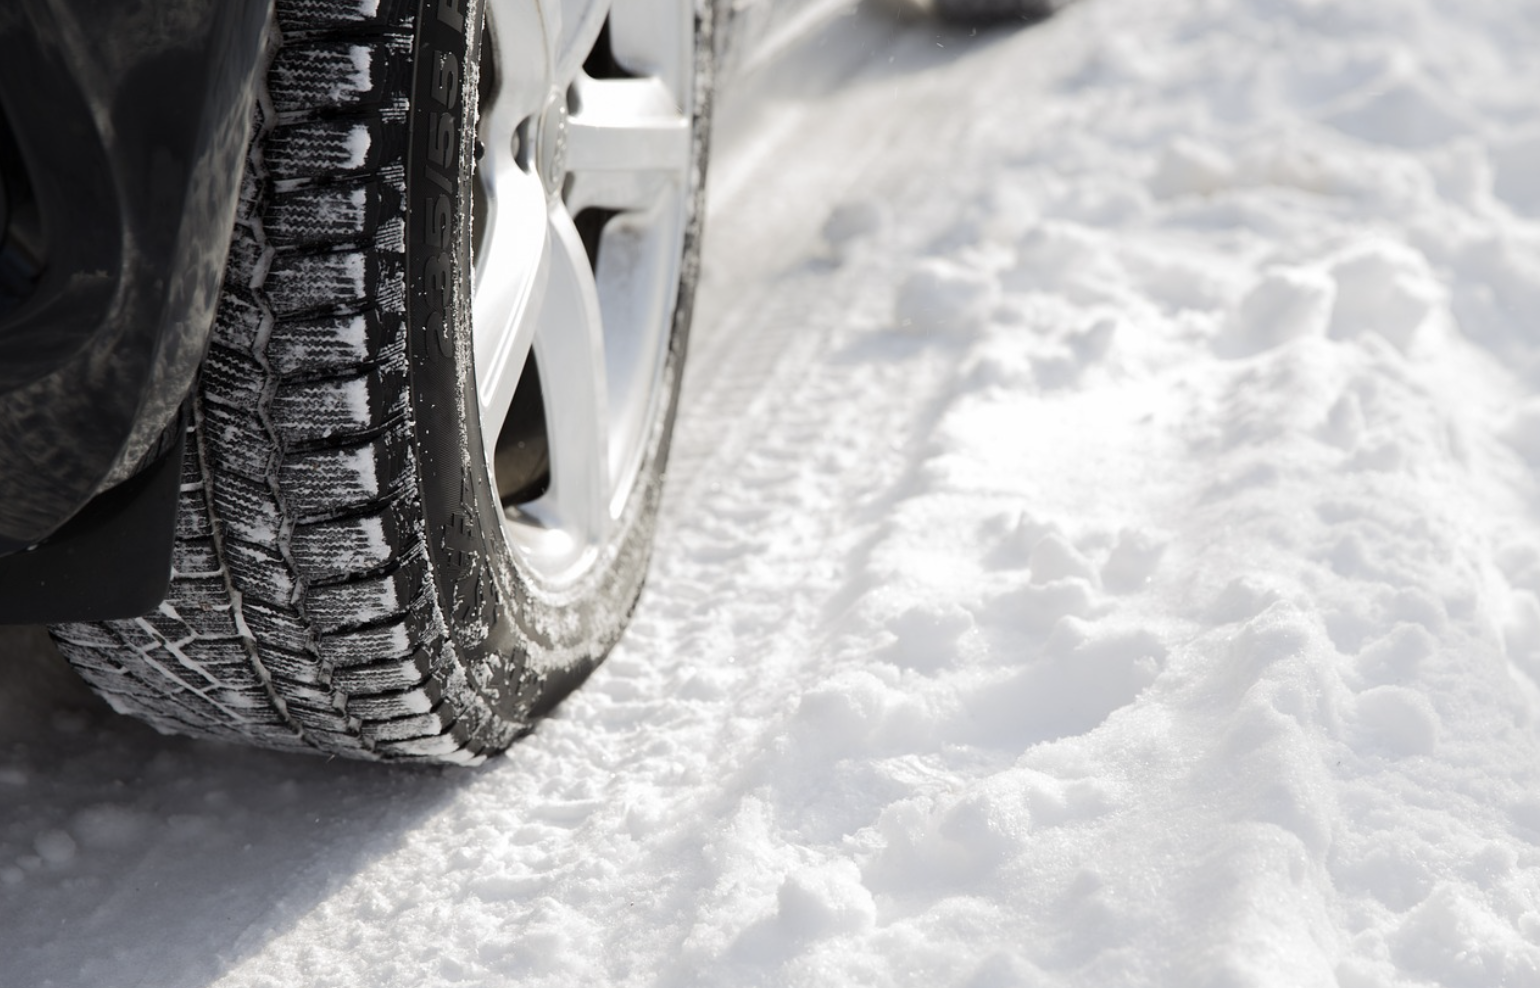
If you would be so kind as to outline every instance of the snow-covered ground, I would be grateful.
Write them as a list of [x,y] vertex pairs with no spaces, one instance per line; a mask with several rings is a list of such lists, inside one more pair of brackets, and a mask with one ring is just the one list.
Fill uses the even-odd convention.
[[730,101],[716,173],[701,322],[658,555],[632,631],[601,672],[533,737],[484,769],[427,773],[289,758],[160,737],[107,713],[68,678],[33,631],[7,632],[0,670],[0,985],[22,987],[663,985],[1540,986],[1540,4],[1510,0],[1086,0],[1047,25],[971,35],[877,8],[844,17]]

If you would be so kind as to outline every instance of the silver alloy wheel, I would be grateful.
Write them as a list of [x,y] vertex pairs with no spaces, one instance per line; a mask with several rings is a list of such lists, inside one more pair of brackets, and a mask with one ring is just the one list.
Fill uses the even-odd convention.
[[[488,51],[483,52],[477,175],[472,317],[476,387],[482,434],[486,439],[528,431],[528,409],[515,400],[531,360],[537,369],[549,479],[534,490],[500,472],[495,442],[486,442],[488,467],[504,502],[504,532],[515,557],[535,580],[552,589],[578,582],[598,558],[634,489],[661,400],[692,186],[695,65],[693,4],[679,0],[487,0]],[[598,63],[619,68],[595,79],[584,66]],[[590,218],[588,245],[575,221]]]

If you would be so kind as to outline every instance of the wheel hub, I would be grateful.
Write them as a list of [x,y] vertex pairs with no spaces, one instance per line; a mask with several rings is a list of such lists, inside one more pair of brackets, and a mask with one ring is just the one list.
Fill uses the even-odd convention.
[[548,197],[554,200],[561,196],[567,173],[569,108],[564,90],[553,90],[533,127],[534,141],[532,161]]

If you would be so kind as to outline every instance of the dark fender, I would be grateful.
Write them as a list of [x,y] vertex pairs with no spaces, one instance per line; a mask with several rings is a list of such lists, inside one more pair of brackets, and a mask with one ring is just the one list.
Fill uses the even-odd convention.
[[[253,92],[271,0],[6,0],[0,7],[0,108],[6,157],[0,217],[10,213],[11,243],[0,243],[0,575],[30,545],[28,568],[50,547],[45,541],[93,500],[156,459],[204,354],[219,292],[250,124]],[[109,519],[93,518],[92,530],[113,530]],[[136,537],[170,540],[170,528]],[[24,231],[16,218],[29,209],[34,220]],[[92,552],[77,545],[74,554],[89,565]]]

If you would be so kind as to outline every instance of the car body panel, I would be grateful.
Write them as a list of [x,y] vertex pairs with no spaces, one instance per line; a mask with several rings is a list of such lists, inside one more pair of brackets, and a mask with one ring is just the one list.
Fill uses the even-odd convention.
[[127,477],[152,454],[197,374],[217,301],[239,185],[269,0],[9,0],[0,11],[0,102],[42,218],[43,266],[29,292],[0,317],[0,554],[30,546],[54,532],[98,492]]

